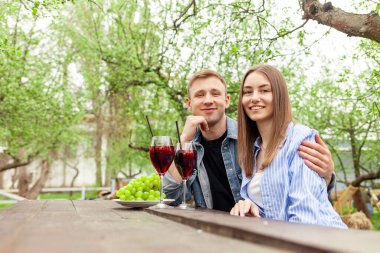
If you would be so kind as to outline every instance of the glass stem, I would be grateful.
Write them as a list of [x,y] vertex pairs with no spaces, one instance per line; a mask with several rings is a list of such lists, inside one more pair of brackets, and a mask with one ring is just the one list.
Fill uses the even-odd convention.
[[186,184],[186,180],[183,180],[183,196],[182,205],[186,205],[186,187],[187,189]]
[[163,191],[163,174],[160,174],[160,203],[163,203],[162,195]]

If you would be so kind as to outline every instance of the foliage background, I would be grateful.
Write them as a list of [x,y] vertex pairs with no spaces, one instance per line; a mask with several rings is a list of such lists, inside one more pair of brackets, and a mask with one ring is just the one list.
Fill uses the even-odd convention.
[[[140,169],[153,173],[146,151],[150,138],[144,116],[148,114],[156,134],[170,135],[176,141],[175,120],[179,120],[181,127],[188,112],[185,108],[186,81],[191,73],[202,68],[214,68],[226,77],[232,103],[226,114],[235,119],[238,89],[240,85],[240,78],[248,66],[264,62],[274,64],[282,70],[288,82],[296,121],[317,129],[329,145],[334,155],[338,181],[348,185],[357,176],[379,171],[379,132],[380,98],[379,43],[366,39],[350,37],[312,21],[305,22],[301,17],[303,13],[298,1],[281,2],[275,1],[189,1],[161,0],[149,1],[96,0],[92,1],[1,1],[0,10],[0,142],[14,162],[45,160],[53,161],[76,157],[79,143],[87,143],[86,156],[94,157],[96,164],[96,183],[100,185],[119,175],[133,176]],[[377,1],[352,1],[344,6],[351,12],[368,12],[379,7]],[[372,179],[365,184],[375,186],[376,181]],[[106,169],[106,178],[102,180],[102,168]],[[91,127],[83,126],[84,122],[91,122]]]

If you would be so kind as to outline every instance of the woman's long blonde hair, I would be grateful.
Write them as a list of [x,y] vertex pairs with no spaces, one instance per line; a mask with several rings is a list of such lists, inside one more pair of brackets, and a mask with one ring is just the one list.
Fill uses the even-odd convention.
[[255,121],[252,121],[247,115],[243,107],[242,102],[243,91],[245,80],[251,73],[256,72],[260,73],[267,77],[271,85],[273,98],[273,127],[271,135],[273,137],[269,142],[264,155],[264,160],[261,169],[262,169],[271,163],[279,147],[284,140],[288,124],[292,121],[291,106],[288,92],[286,82],[281,72],[276,68],[270,65],[264,64],[252,67],[247,70],[243,78],[240,90],[238,109],[238,141],[237,145],[238,151],[238,160],[247,177],[251,177],[253,175],[254,161],[254,155],[253,150],[255,141],[260,135]]

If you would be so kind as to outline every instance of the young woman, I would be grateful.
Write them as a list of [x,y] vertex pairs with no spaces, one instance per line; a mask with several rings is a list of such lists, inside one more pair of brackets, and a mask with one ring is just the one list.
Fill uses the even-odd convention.
[[243,171],[243,179],[241,189],[241,195],[245,200],[240,201],[231,209],[231,214],[243,216],[249,214],[258,217],[295,222],[322,225],[334,227],[346,228],[340,217],[334,210],[328,200],[325,181],[315,172],[306,167],[303,160],[298,154],[298,147],[303,140],[314,141],[315,131],[305,126],[294,124],[291,113],[291,107],[286,83],[281,72],[271,65],[259,65],[248,70],[244,76],[241,87],[238,108],[238,158]]

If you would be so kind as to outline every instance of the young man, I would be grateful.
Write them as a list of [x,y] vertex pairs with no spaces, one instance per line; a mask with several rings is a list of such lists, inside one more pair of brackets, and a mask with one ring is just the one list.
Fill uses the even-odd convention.
[[[240,190],[242,175],[237,159],[237,123],[225,115],[225,109],[229,107],[230,99],[226,92],[226,82],[220,74],[211,70],[203,70],[194,74],[190,79],[188,85],[188,97],[186,101],[188,108],[192,111],[192,115],[187,117],[181,137],[181,142],[193,141],[197,151],[197,168],[190,177],[187,184],[188,188],[186,198],[188,201],[193,193],[195,206],[229,212],[234,205],[241,199]],[[316,143],[304,142],[300,147],[300,155],[305,159],[305,164],[325,179],[329,189],[333,186],[332,176],[334,168],[329,149],[317,135]],[[164,190],[168,198],[176,198],[175,205],[181,202],[182,180],[173,163],[164,177]]]

